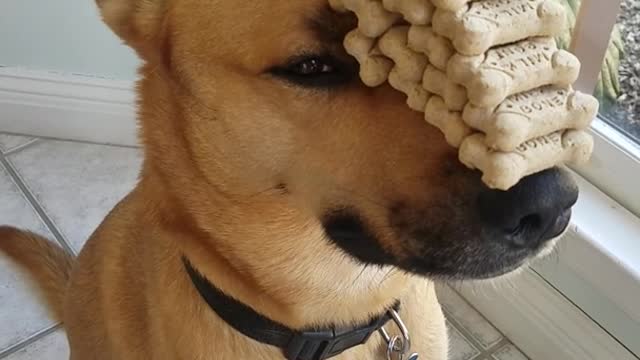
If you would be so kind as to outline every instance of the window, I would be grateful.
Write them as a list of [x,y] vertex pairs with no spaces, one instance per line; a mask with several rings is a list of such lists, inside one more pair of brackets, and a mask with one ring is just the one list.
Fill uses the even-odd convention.
[[616,129],[636,142],[640,142],[640,1],[634,0],[622,0],[621,9],[616,26],[614,28],[610,44],[605,56],[605,60],[596,90],[596,95],[601,101],[601,118]]
[[572,50],[580,59],[583,65],[580,78],[575,86],[582,92],[594,92],[601,102],[600,116],[593,127],[596,143],[596,149],[592,160],[588,165],[575,169],[588,180],[632,212],[640,216],[640,134],[640,0],[561,0],[569,10],[572,26],[572,32],[560,39],[561,43]]

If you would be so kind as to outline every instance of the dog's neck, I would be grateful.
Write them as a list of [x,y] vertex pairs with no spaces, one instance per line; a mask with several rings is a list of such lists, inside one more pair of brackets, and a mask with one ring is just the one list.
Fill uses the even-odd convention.
[[290,328],[265,317],[246,305],[228,296],[218,289],[192,266],[187,259],[183,258],[185,269],[195,288],[214,313],[238,332],[263,344],[274,346],[281,349],[286,359],[295,360],[322,360],[332,358],[347,350],[366,344],[372,336],[378,334],[386,338],[389,337],[383,328],[391,320],[402,323],[397,314],[400,305],[399,301],[391,308],[361,325],[346,327],[333,326],[322,328],[314,328],[303,331]]

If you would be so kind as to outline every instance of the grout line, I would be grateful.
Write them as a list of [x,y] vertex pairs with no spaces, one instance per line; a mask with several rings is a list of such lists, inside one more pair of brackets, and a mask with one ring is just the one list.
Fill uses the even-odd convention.
[[[528,358],[524,353],[517,345],[513,344],[509,338],[498,329],[496,329],[502,336],[501,340],[484,351],[489,356],[493,354],[494,352],[507,345],[512,345],[519,351]],[[451,286],[449,287],[462,298],[465,303],[473,309],[489,323],[495,328],[495,325],[481,313],[470,303],[468,301],[458,290]],[[475,340],[473,337],[470,339]]]
[[139,149],[143,148],[139,145],[136,146],[132,145],[114,144],[108,143],[104,143],[93,141],[76,140],[72,139],[67,139],[47,137],[42,137],[40,138],[52,141],[67,142],[81,144],[91,145],[95,145],[111,147],[130,149]]
[[512,345],[514,346],[508,338],[504,337],[499,342],[493,345],[487,349],[482,351],[481,352],[481,353],[469,359],[470,360],[491,360],[495,359],[492,356],[495,352],[508,345]]
[[484,348],[457,320],[456,318],[452,316],[450,312],[442,306],[443,311],[446,316],[447,321],[469,342],[470,342],[473,347],[479,352],[468,360],[478,359],[485,354]]
[[491,359],[492,360],[490,357],[490,353],[489,353],[485,351],[482,351],[477,355],[468,359],[469,360],[487,360]]
[[5,157],[18,152],[36,143],[41,139],[38,138],[34,138],[24,143],[14,147],[6,150],[3,154]]
[[[28,137],[36,137],[32,140],[46,140],[75,143],[91,145],[99,145],[113,147],[124,148],[137,149],[141,149],[143,145],[133,145],[115,144],[93,141],[82,140],[59,138],[54,137],[38,136],[34,135],[10,133],[4,132],[0,132],[0,134]],[[13,153],[15,149],[7,150],[6,156],[9,152]],[[22,145],[18,146],[22,148]]]
[[40,204],[26,184],[26,183],[14,166],[6,157],[0,154],[0,164],[2,164],[13,179],[15,183],[41,219],[51,232],[59,244],[69,253],[75,255],[76,254],[73,248],[66,239],[64,235],[59,231],[54,223],[47,214],[43,207]]
[[115,144],[102,142],[82,140],[61,138],[53,137],[40,136],[19,134],[1,132],[1,134],[20,136],[32,137],[36,137],[37,139],[54,141],[75,143],[91,145],[99,145],[113,147],[124,148],[137,149],[141,149],[143,145],[137,144],[139,145],[133,145]]
[[[477,340],[475,338],[455,317],[443,306],[443,311],[447,316],[447,320],[476,348],[480,351],[482,356],[487,349]],[[497,343],[499,343],[505,339],[504,335],[501,332],[502,339]],[[492,348],[493,346],[489,347]]]
[[0,352],[0,359],[3,359],[19,351],[49,335],[62,328],[61,324],[55,324],[38,332],[34,334],[28,338],[8,347]]
[[[508,345],[512,345],[522,353],[525,354],[501,332],[497,329],[502,337],[499,341],[485,349],[483,345],[450,313],[443,305],[443,312],[447,315],[447,319],[476,349],[481,352],[468,360],[493,360],[492,356],[495,352]],[[449,287],[455,292],[473,309],[477,312],[489,323],[493,325],[486,317],[479,312],[460,294],[459,294],[455,288]]]
[[493,359],[492,356],[493,355],[499,350],[508,345],[512,345],[515,347],[520,351],[520,349],[515,346],[509,339],[505,337],[505,338],[496,344],[485,351],[486,354],[488,359]]
[[507,338],[504,333],[497,328],[490,319],[489,319],[471,304],[455,287],[451,286],[449,286],[451,290],[455,293],[463,300],[466,305],[472,309],[478,314],[497,331],[501,334],[503,338]]

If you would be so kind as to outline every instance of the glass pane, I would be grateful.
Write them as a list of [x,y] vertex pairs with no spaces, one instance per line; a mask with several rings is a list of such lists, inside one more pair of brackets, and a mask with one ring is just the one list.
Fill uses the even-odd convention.
[[[600,115],[607,122],[635,141],[640,143],[640,0],[622,0],[621,10],[614,28],[595,92],[595,95],[601,102]],[[581,4],[587,1],[607,1],[605,0],[555,0],[565,5],[570,23],[574,25],[579,14]],[[570,48],[573,27],[558,39],[559,45],[566,49]],[[583,24],[583,26],[590,26],[597,28],[600,24]],[[618,1],[612,1],[611,5],[616,6]]]
[[[640,0],[622,0],[621,11],[618,17],[617,24],[613,31],[609,46],[598,82],[595,95],[601,102],[600,114],[603,119],[640,144]],[[579,0],[560,0],[569,3],[577,3]]]
[[640,0],[623,0],[622,5],[622,10],[618,18],[618,24],[613,33],[611,42],[599,81],[599,85],[595,94],[600,98],[602,106],[601,114],[604,119],[635,140],[640,142]]

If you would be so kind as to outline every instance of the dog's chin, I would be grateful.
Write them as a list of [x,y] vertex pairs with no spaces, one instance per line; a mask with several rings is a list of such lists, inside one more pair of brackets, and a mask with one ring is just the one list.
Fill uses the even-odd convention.
[[395,244],[403,249],[400,253],[411,254],[400,258],[395,256],[384,249],[378,236],[365,223],[361,218],[354,216],[352,212],[340,212],[326,218],[323,224],[328,239],[351,256],[365,264],[390,265],[411,273],[430,278],[453,280],[479,280],[500,277],[516,272],[533,261],[547,256],[552,253],[558,241],[569,229],[569,216],[562,216],[545,236],[545,240],[540,241],[536,247],[515,248],[494,239],[483,237],[478,230],[473,231],[471,226],[466,232],[462,226],[449,226],[447,232],[435,232],[423,231],[419,238],[412,234],[399,234],[396,239],[386,239],[386,244]]
[[533,254],[521,262],[507,266],[498,272],[485,274],[485,276],[468,279],[468,280],[489,281],[489,282],[496,281],[509,280],[520,275],[523,271],[536,262],[544,259],[555,251],[557,243],[561,240],[568,230],[568,227],[561,235],[551,240],[541,249],[537,253]]
[[520,273],[524,269],[525,269],[530,265],[536,262],[544,259],[553,253],[558,243],[570,230],[570,225],[568,224],[562,228],[562,230],[549,240],[545,241],[541,247],[535,250],[533,250],[531,254],[525,257],[520,261],[516,261],[509,264],[503,264],[502,268],[494,272],[488,272],[473,279],[480,280],[489,280],[493,279],[511,277]]

